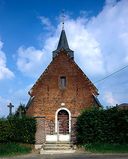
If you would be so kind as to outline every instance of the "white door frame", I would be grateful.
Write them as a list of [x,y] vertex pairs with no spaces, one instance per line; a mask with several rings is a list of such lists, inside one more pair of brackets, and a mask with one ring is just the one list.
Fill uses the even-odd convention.
[[[51,142],[52,140],[52,142],[63,141],[70,141],[71,129],[71,113],[67,108],[63,107],[61,108],[60,108],[56,111],[55,116],[55,133],[57,134],[50,135],[46,135],[46,141],[50,142],[49,141]],[[60,110],[64,110],[68,112],[69,118],[69,134],[63,135],[64,134],[59,134],[59,129],[58,125],[59,127],[58,120],[58,113]]]
[[59,132],[58,131],[58,113],[60,110],[64,110],[68,112],[69,116],[69,135],[71,132],[71,113],[67,108],[63,107],[61,108],[60,108],[56,111],[55,116],[55,133]]

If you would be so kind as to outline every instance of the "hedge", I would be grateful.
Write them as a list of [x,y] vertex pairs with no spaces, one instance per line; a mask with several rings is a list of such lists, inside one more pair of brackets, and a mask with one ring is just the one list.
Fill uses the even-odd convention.
[[118,144],[124,143],[128,143],[128,110],[121,110],[116,108],[112,108],[107,110],[100,110],[95,108],[95,109],[88,110],[84,110],[78,118],[77,121],[77,139],[78,143],[82,144],[91,143],[120,143]]
[[36,122],[34,118],[28,117],[24,117],[21,119],[20,119],[17,117],[11,117],[7,119],[0,119],[0,143],[14,142],[25,143],[34,143],[35,141],[36,124]]

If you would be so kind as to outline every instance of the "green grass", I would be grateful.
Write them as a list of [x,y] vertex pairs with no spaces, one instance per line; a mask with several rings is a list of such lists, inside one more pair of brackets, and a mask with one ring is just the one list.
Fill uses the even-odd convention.
[[25,144],[11,143],[0,143],[0,157],[3,156],[13,156],[17,155],[24,154],[31,152],[31,146],[23,145]]
[[84,145],[85,150],[89,152],[98,153],[128,153],[128,144],[120,144],[122,145],[118,144],[88,144]]

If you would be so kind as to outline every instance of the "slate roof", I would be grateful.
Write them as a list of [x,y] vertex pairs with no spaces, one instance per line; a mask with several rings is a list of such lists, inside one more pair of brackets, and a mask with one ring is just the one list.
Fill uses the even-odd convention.
[[34,98],[34,95],[32,98],[30,95],[30,97],[27,104],[26,105],[26,109],[28,109],[32,102]]
[[103,107],[102,106],[98,98],[96,98],[98,97],[93,94],[93,97],[95,101],[99,107]]
[[67,52],[71,59],[74,59],[74,53],[69,47],[66,35],[64,28],[61,32],[60,38],[58,44],[57,48],[54,52],[53,50],[53,60],[59,52],[59,51],[63,49]]

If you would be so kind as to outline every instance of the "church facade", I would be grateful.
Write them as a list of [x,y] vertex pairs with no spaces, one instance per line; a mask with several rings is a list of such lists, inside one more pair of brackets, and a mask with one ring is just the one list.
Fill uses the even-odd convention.
[[82,110],[91,107],[97,107],[101,105],[97,99],[98,93],[97,89],[94,85],[74,61],[74,53],[69,47],[65,31],[66,30],[62,29],[57,49],[53,53],[53,58],[51,62],[46,69],[41,75],[29,92],[30,99],[27,105],[27,115],[35,117],[37,121],[36,141],[36,145],[40,146],[47,142],[76,142],[76,122],[77,118]]

